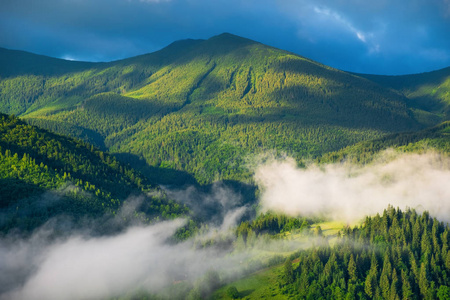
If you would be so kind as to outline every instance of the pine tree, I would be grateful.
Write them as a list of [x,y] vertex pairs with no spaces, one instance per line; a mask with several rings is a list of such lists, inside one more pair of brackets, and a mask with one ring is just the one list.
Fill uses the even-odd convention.
[[389,279],[387,274],[388,273],[383,271],[380,277],[380,283],[379,285],[383,298],[388,299],[390,288],[391,287],[389,281]]
[[401,273],[402,292],[403,297],[401,298],[404,300],[411,299],[413,294],[410,282],[407,274],[405,270],[402,270]]
[[391,286],[389,294],[389,299],[394,300],[395,300],[399,299],[398,290],[398,280],[397,273],[395,269],[393,269],[392,275],[392,279]]
[[348,268],[349,282],[354,283],[357,281],[357,271],[356,264],[354,258],[353,253],[352,253],[349,260],[348,264]]
[[427,276],[427,270],[425,264],[426,263],[421,263],[420,271],[419,276],[419,283],[420,293],[424,296],[422,297],[427,298],[429,286],[429,284]]
[[284,264],[283,272],[283,276],[285,283],[285,284],[289,284],[293,283],[295,279],[292,265],[292,261],[289,259],[288,258]]

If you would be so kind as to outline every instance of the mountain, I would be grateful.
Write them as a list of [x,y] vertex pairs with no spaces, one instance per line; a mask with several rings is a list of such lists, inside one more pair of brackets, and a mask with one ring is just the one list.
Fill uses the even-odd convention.
[[313,157],[360,142],[399,132],[416,131],[443,121],[447,117],[439,111],[414,102],[404,93],[367,77],[334,69],[292,53],[229,34],[222,34],[206,40],[190,40],[178,41],[157,52],[114,62],[104,63],[69,62],[10,50],[0,50],[0,61],[7,62],[0,73],[0,111],[17,115],[31,124],[83,139],[115,154],[120,160],[131,163],[147,175],[174,181],[173,174],[192,174],[198,183],[208,183],[221,179],[250,180],[252,159],[267,152],[291,155],[298,159]]
[[388,149],[393,149],[400,152],[407,152],[422,153],[429,150],[433,150],[441,153],[450,154],[450,122],[446,121],[436,126],[416,132],[400,133],[389,135],[373,140],[360,142],[349,146],[338,151],[327,153],[317,159],[318,162],[327,163],[333,163],[346,161],[363,164],[369,163],[382,151]]
[[385,87],[397,90],[408,98],[408,105],[412,107],[431,112],[442,117],[444,119],[449,119],[450,109],[450,67],[439,70],[417,74],[397,76],[390,76],[372,75],[358,74],[359,76],[364,77]]
[[[170,218],[185,213],[186,208],[168,200],[158,188],[150,183],[147,179],[131,168],[118,162],[115,158],[84,142],[58,135],[25,123],[13,116],[0,114],[0,232],[4,233],[11,229],[20,229],[24,231],[31,231],[55,217],[63,215],[77,225],[91,219],[109,219],[119,214],[123,203],[130,196],[141,196],[142,203],[134,208],[139,218],[147,222],[156,218]],[[143,196],[150,192],[161,196]]]

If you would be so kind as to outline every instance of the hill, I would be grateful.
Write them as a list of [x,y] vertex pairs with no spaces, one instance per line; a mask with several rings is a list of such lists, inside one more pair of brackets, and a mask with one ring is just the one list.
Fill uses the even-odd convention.
[[[415,106],[401,93],[359,76],[334,69],[297,55],[230,34],[223,34],[206,40],[188,40],[176,42],[157,52],[110,63],[71,63],[60,60],[51,60],[53,68],[47,70],[47,59],[20,52],[16,55],[30,55],[25,61],[34,61],[20,66],[17,72],[10,71],[17,65],[12,59],[3,72],[0,83],[0,111],[19,115],[29,123],[61,133],[81,138],[113,153],[120,159],[133,164],[150,177],[149,166],[162,170],[186,172],[193,175],[199,183],[208,183],[219,179],[236,180],[249,180],[252,174],[248,169],[249,157],[270,151],[288,154],[297,158],[314,157],[362,141],[404,131],[415,131],[441,122],[443,115]],[[37,65],[46,71],[35,71]],[[163,179],[165,172],[156,174]],[[169,174],[167,182],[174,181]]]
[[344,148],[338,151],[327,153],[317,159],[318,162],[329,163],[341,162],[345,161],[362,164],[369,163],[382,151],[388,149],[393,149],[400,152],[407,152],[422,153],[432,149],[448,155],[450,152],[450,122],[446,121],[436,126],[418,132],[402,133],[388,135],[384,137],[368,141],[364,141]]
[[[104,220],[112,218],[119,213],[125,200],[130,196],[141,196],[142,203],[135,207],[137,218],[147,223],[156,218],[171,218],[186,212],[186,208],[170,201],[160,192],[160,196],[144,196],[148,192],[158,193],[158,188],[150,183],[147,179],[129,167],[118,162],[115,158],[84,142],[51,133],[25,123],[13,116],[0,114],[0,232],[5,233],[12,229],[26,232],[31,231],[53,218],[60,216],[78,225],[90,219]],[[111,228],[103,228],[102,230],[111,230]]]
[[253,299],[269,298],[282,299],[440,299],[448,299],[450,293],[448,275],[450,268],[448,246],[449,225],[432,218],[427,212],[420,214],[410,209],[403,211],[390,207],[380,215],[367,217],[362,224],[353,228],[347,227],[340,232],[334,245],[330,245],[326,242],[298,252],[291,255],[284,264],[257,272],[246,278],[232,282],[216,291],[210,299],[234,299],[238,298]]
[[372,81],[376,82],[385,87],[394,89],[400,92],[407,97],[410,106],[430,112],[432,112],[440,116],[444,119],[448,119],[450,111],[450,67],[439,70],[417,74],[398,76],[388,76],[372,75],[358,74],[359,76],[364,77]]

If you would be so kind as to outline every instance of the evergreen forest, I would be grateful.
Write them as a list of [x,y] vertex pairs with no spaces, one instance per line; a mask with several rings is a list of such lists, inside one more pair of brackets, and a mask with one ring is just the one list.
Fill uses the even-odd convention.
[[[359,176],[358,168],[374,166],[388,153],[424,155],[434,154],[439,167],[430,182],[445,182],[450,169],[450,68],[420,74],[389,76],[351,73],[332,68],[299,55],[227,33],[204,40],[181,39],[156,52],[111,62],[77,62],[0,48],[0,299],[22,299],[28,290],[43,288],[43,294],[55,299],[52,288],[39,283],[61,262],[65,271],[52,278],[56,291],[72,290],[69,299],[359,299],[450,299],[450,244],[446,193],[443,189],[422,191],[428,198],[422,203],[440,207],[442,218],[438,219],[420,205],[400,207],[389,206],[351,222],[331,215],[332,206],[319,209],[314,213],[295,212],[292,206],[268,210],[264,201],[269,196],[286,196],[292,185],[299,191],[304,182],[294,182],[295,174],[287,171],[264,185],[258,178],[258,169],[272,162],[292,161],[296,171],[305,172],[312,167],[325,174],[330,166],[355,166],[355,172],[343,175],[346,179]],[[97,295],[77,286],[89,272],[92,282],[99,280]],[[382,177],[381,190],[400,179],[376,173],[373,178]],[[325,183],[317,179],[314,187],[320,196]],[[57,286],[64,278],[70,278],[70,288]],[[358,199],[357,211],[372,199]],[[73,271],[86,262],[87,271],[81,274]],[[306,193],[302,199],[307,205],[316,200]],[[331,180],[336,191],[349,188]],[[341,197],[343,207],[350,205]]]

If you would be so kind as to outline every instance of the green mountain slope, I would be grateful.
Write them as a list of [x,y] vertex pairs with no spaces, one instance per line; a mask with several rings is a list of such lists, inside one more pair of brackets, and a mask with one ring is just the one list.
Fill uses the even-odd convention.
[[331,246],[325,237],[321,245],[317,238],[315,246],[292,254],[284,264],[259,271],[245,278],[230,283],[216,291],[209,299],[235,299],[239,298],[252,299],[272,298],[277,299],[449,299],[450,291],[448,277],[450,273],[449,244],[449,225],[429,216],[428,211],[421,214],[409,209],[403,211],[389,207],[382,215],[368,216],[362,224],[353,228],[347,227],[342,230]]
[[[436,124],[442,119],[434,113],[409,107],[408,99],[400,93],[379,85],[359,76],[333,69],[297,55],[229,34],[223,34],[206,40],[187,40],[174,43],[157,52],[111,63],[82,64],[69,68],[64,61],[55,62],[58,66],[55,71],[37,72],[32,68],[19,74],[5,71],[0,82],[0,111],[18,114],[32,124],[86,140],[112,152],[128,158],[128,163],[144,159],[149,166],[189,172],[202,184],[219,179],[243,180],[251,177],[246,167],[248,156],[274,150],[299,158],[310,157],[337,150],[354,143],[396,132],[419,130],[426,126]],[[68,68],[65,74],[60,73],[60,68]],[[14,68],[11,63],[6,68]]]
[[435,113],[445,119],[449,119],[450,109],[450,68],[445,68],[440,70],[418,74],[398,76],[365,75],[357,74],[361,76],[378,83],[383,86],[394,89],[402,93],[409,99],[408,102],[410,106],[426,111]]
[[402,152],[407,152],[422,153],[429,150],[439,151],[440,153],[450,154],[450,122],[448,121],[431,128],[416,132],[394,134],[373,140],[360,142],[356,144],[347,147],[338,151],[327,153],[316,160],[326,163],[348,161],[356,163],[370,163],[382,150],[391,149]]
[[[71,217],[77,223],[87,218],[113,217],[121,208],[123,201],[130,196],[157,191],[156,187],[150,184],[147,179],[129,167],[123,165],[110,155],[101,151],[86,143],[57,135],[27,124],[12,116],[0,114],[0,232],[5,232],[13,228],[19,228],[26,231],[34,229],[52,218],[62,214],[67,217]],[[138,217],[148,220],[159,217],[170,217],[184,213],[186,209],[162,197],[145,197],[139,210],[144,214]]]

